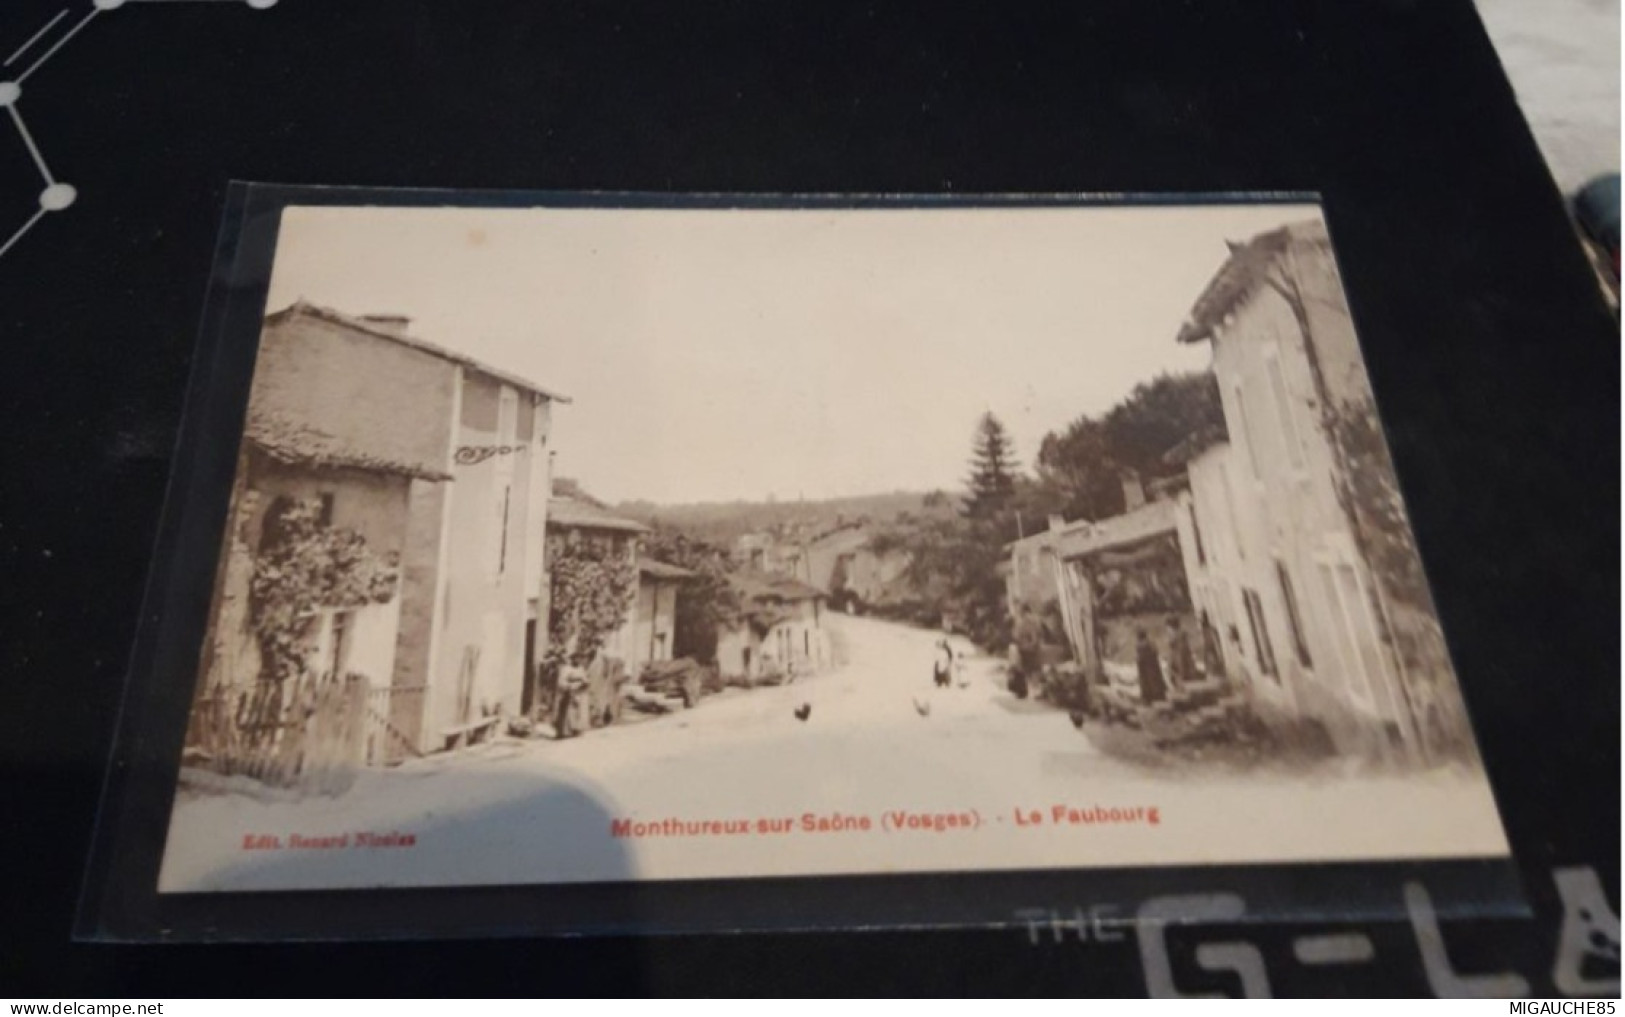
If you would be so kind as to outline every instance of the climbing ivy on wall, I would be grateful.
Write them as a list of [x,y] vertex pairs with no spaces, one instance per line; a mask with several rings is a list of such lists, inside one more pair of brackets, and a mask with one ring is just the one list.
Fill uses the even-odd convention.
[[1364,525],[1362,534],[1377,571],[1385,578],[1390,591],[1412,605],[1427,606],[1429,598],[1420,559],[1405,514],[1397,478],[1373,403],[1364,402],[1335,408],[1330,416],[1333,434],[1348,466],[1347,494]]
[[729,582],[731,566],[727,550],[673,529],[657,528],[645,538],[645,549],[653,559],[689,570],[694,574],[682,583],[676,598],[673,643],[673,656],[689,657],[706,664],[715,663],[718,628],[735,626],[740,620],[742,608],[738,595]]
[[548,564],[551,586],[551,609],[549,621],[549,643],[544,662],[554,673],[564,663],[584,666],[591,662],[608,636],[626,622],[638,579],[637,566],[620,539],[574,535],[548,539]]
[[357,532],[324,523],[321,500],[278,498],[268,510],[250,584],[250,620],[261,651],[263,677],[279,682],[299,674],[306,649],[306,632],[311,616],[321,609],[351,609],[388,601],[395,595],[399,579],[398,556],[378,554]]

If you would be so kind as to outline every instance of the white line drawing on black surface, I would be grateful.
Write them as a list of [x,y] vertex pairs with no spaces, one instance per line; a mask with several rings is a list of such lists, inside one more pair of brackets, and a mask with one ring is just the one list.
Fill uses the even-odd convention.
[[[4,256],[48,213],[64,211],[75,203],[79,193],[71,184],[59,181],[53,175],[19,109],[24,83],[85,28],[100,15],[124,6],[126,0],[94,0],[89,9],[17,75],[0,77],[0,107],[6,110],[22,142],[44,181],[44,187],[38,195],[36,210],[0,244],[0,256]],[[54,30],[68,18],[72,8],[64,8],[13,50],[1,66],[9,69],[53,34]],[[279,0],[128,0],[133,3],[168,2],[242,2],[252,9],[263,10],[273,7]]]
[[67,15],[68,11],[64,9],[57,14],[7,58],[4,66],[10,66]]

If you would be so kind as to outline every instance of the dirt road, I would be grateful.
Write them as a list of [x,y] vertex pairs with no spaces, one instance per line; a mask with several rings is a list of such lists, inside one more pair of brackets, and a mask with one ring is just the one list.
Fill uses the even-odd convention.
[[1142,770],[1096,752],[1063,712],[1009,695],[994,660],[969,655],[951,688],[933,688],[931,670],[937,634],[874,620],[836,617],[829,622],[847,663],[790,685],[724,693],[686,710],[565,740],[512,741],[366,773],[341,797],[272,802],[241,795],[183,795],[176,808],[161,886],[176,889],[468,884],[1043,867],[1494,853],[1503,843],[1481,776],[1446,772],[1416,776],[1249,774]]

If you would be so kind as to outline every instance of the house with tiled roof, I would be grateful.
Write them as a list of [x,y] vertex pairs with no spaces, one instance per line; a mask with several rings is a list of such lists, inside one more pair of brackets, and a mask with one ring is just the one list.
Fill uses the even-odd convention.
[[619,515],[595,500],[581,493],[561,494],[555,491],[550,500],[548,517],[551,525],[560,530],[624,534],[630,538],[649,532],[650,527],[640,522]]
[[1464,708],[1415,546],[1326,226],[1317,219],[1290,224],[1232,244],[1222,265],[1198,297],[1175,340],[1209,347],[1223,403],[1227,441],[1209,435],[1174,451],[1189,472],[1188,521],[1197,538],[1188,543],[1194,600],[1222,633],[1225,663],[1270,714],[1315,722],[1344,750],[1423,759],[1471,751]]
[[300,301],[265,318],[253,377],[221,569],[204,656],[198,701],[216,706],[244,701],[265,681],[250,605],[255,569],[278,528],[267,523],[290,505],[310,505],[321,528],[345,532],[395,576],[392,595],[365,604],[325,602],[319,591],[303,637],[309,645],[304,669],[315,677],[359,677],[366,681],[366,722],[356,750],[362,761],[390,762],[485,735],[522,707],[528,660],[540,657],[547,627],[535,625],[541,598],[551,408],[564,397],[516,374],[416,336],[403,315],[354,316]]
[[599,655],[624,667],[626,674],[636,678],[648,664],[672,660],[675,637],[677,600],[683,583],[694,577],[690,571],[649,557],[643,553],[642,538],[651,531],[648,525],[621,515],[584,492],[575,482],[561,479],[550,498],[546,522],[548,560],[553,561],[569,541],[596,540],[637,567],[637,581],[630,594],[625,622],[605,639]]
[[823,591],[803,581],[780,574],[746,571],[729,576],[741,608],[736,622],[718,627],[717,664],[721,676],[751,681],[780,680],[820,670],[831,662],[830,646],[823,625],[826,596]]
[[900,549],[876,549],[876,528],[865,522],[844,524],[814,537],[805,544],[806,578],[813,585],[827,593],[831,607],[853,613],[860,613],[872,607],[909,599],[912,592],[908,577],[910,557]]

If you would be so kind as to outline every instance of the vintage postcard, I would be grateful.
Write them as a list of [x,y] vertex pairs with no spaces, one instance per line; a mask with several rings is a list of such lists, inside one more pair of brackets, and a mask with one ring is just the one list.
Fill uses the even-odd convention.
[[1412,534],[1325,222],[1315,204],[882,203],[856,207],[291,207],[284,209],[208,626],[195,671],[165,678],[195,688],[158,888],[169,893],[1504,857],[1508,850]]

